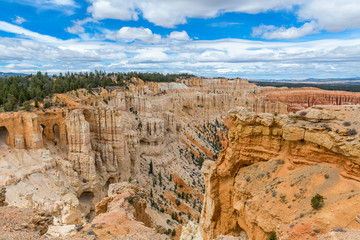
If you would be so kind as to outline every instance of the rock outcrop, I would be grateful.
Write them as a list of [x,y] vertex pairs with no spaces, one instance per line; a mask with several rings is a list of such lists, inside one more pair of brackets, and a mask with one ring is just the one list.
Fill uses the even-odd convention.
[[[316,106],[290,116],[265,114],[256,114],[245,108],[239,108],[230,112],[232,126],[229,130],[229,139],[227,147],[222,152],[217,162],[206,161],[202,169],[205,177],[206,192],[201,222],[201,229],[204,239],[213,239],[220,235],[228,235],[239,236],[244,229],[249,239],[264,239],[274,230],[279,239],[315,239],[316,235],[326,233],[337,227],[360,229],[360,224],[355,220],[360,211],[360,185],[359,181],[360,159],[360,138],[358,133],[360,129],[357,117],[360,113],[360,106]],[[311,206],[311,200],[317,193],[323,196],[325,204],[320,210],[314,210]]]
[[188,224],[183,227],[181,235],[180,240],[203,240],[198,224],[196,224],[191,221],[189,221]]
[[111,184],[109,188],[108,197],[104,199],[96,205],[96,213],[97,215],[90,224],[86,225],[76,237],[80,237],[90,233],[100,238],[120,238],[124,235],[125,239],[164,240],[171,239],[165,235],[158,234],[154,228],[155,224],[150,217],[145,211],[147,204],[147,195],[144,190],[133,184],[124,182],[122,183]]
[[264,101],[269,101],[273,103],[279,102],[287,105],[287,112],[296,112],[307,108],[316,105],[355,105],[360,104],[360,93],[340,91],[330,91],[313,88],[273,88],[265,87],[256,95]]
[[1,186],[0,189],[0,207],[6,206],[8,205],[6,201],[6,188],[3,186]]
[[53,221],[53,218],[50,213],[44,211],[40,211],[28,208],[20,208],[11,206],[6,206],[4,194],[6,191],[2,187],[1,195],[1,199],[2,203],[0,207],[0,237],[6,239],[43,239],[42,236],[47,232],[49,225],[51,225]]

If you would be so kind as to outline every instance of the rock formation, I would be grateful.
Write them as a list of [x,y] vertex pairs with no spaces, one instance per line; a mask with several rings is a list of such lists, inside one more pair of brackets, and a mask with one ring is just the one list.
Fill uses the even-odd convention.
[[[180,236],[182,222],[189,218],[198,219],[200,214],[204,183],[199,169],[205,159],[216,158],[227,130],[222,123],[222,116],[231,108],[237,106],[250,106],[256,111],[287,113],[285,105],[268,103],[263,104],[253,96],[258,87],[243,80],[195,79],[187,82],[167,83],[145,83],[138,79],[133,79],[133,84],[129,86],[129,91],[119,88],[93,89],[92,94],[86,90],[55,95],[52,100],[65,103],[67,107],[44,109],[28,112],[4,113],[0,115],[0,154],[2,154],[3,166],[0,170],[0,182],[6,186],[9,204],[21,207],[32,207],[49,211],[53,214],[55,227],[59,229],[64,225],[86,224],[95,217],[95,204],[106,197],[110,184],[122,181],[138,180],[148,193],[153,190],[153,197],[149,199],[151,215],[157,215],[157,221],[162,228],[176,230]],[[173,220],[170,215],[183,212],[190,217],[178,216]],[[149,175],[149,164],[153,164],[154,172]],[[64,232],[72,230],[63,228]]]
[[[360,164],[360,140],[359,136],[360,126],[356,119],[360,112],[360,106],[317,106],[288,116],[282,115],[276,116],[269,114],[257,114],[245,108],[239,108],[230,112],[232,126],[228,132],[229,140],[227,145],[216,162],[208,161],[204,163],[203,170],[205,178],[206,191],[201,222],[201,229],[204,239],[213,239],[220,235],[228,235],[239,236],[244,229],[249,239],[264,239],[274,230],[279,239],[315,239],[316,235],[326,233],[337,227],[360,229],[360,224],[355,220],[360,210],[359,202],[360,198],[359,170]],[[312,209],[311,200],[317,193],[324,197],[324,206],[319,210]]]
[[360,93],[349,92],[339,91],[330,91],[313,88],[275,88],[265,87],[256,95],[263,101],[269,101],[273,103],[278,102],[288,105],[287,110],[289,112],[294,112],[305,109],[312,106],[317,105],[355,105],[360,104]]
[[147,204],[147,193],[136,185],[125,182],[123,183],[119,183],[111,184],[108,191],[108,197],[105,198],[100,202],[96,204],[96,216],[90,224],[86,225],[76,237],[80,237],[84,235],[91,234],[101,238],[104,235],[112,238],[124,236],[128,239],[168,240],[170,238],[162,234],[157,234],[155,229],[153,229],[153,222],[150,216],[145,211]]
[[[100,202],[105,206],[113,200],[107,193],[112,183],[136,181],[148,195],[146,212],[156,224],[154,235],[165,232],[169,235],[173,232],[178,240],[183,225],[190,220],[194,221],[199,220],[205,191],[204,180],[200,170],[204,161],[217,159],[219,152],[227,143],[227,127],[232,125],[226,115],[231,108],[246,107],[255,113],[267,113],[267,118],[282,119],[273,121],[280,127],[271,127],[273,132],[267,146],[273,144],[272,150],[266,150],[266,161],[274,157],[277,148],[282,148],[281,133],[290,141],[305,142],[312,141],[315,147],[332,149],[332,154],[345,156],[335,162],[342,165],[350,180],[354,177],[358,167],[352,162],[359,150],[352,145],[354,141],[342,141],[338,144],[332,140],[335,136],[349,140],[352,129],[357,126],[354,119],[351,127],[341,128],[337,132],[326,130],[327,135],[316,128],[306,131],[300,126],[285,125],[284,121],[295,121],[296,117],[287,119],[281,115],[289,112],[286,104],[266,98],[267,91],[242,79],[229,80],[225,79],[195,79],[181,80],[175,83],[145,83],[139,79],[133,79],[128,90],[118,87],[98,88],[88,91],[84,89],[54,96],[52,100],[67,103],[62,109],[56,107],[28,112],[0,113],[0,154],[1,158],[0,183],[6,187],[6,195],[10,206],[27,207],[45,210],[54,215],[54,224],[50,232],[55,236],[57,231],[67,234],[77,232],[76,226],[86,225],[96,219],[96,203]],[[306,116],[296,115],[303,123],[321,121],[332,121],[333,115],[338,119],[340,115],[334,112],[330,117],[314,107]],[[318,161],[331,161],[331,153],[323,155]],[[233,232],[239,233],[244,229],[242,225]],[[133,238],[141,238],[141,233],[134,233]],[[230,146],[234,141],[230,131]],[[268,233],[267,229],[259,235],[264,236]],[[301,157],[294,158],[293,162],[297,163]],[[302,139],[297,139],[300,135],[304,135]],[[209,204],[205,204],[207,213]]]

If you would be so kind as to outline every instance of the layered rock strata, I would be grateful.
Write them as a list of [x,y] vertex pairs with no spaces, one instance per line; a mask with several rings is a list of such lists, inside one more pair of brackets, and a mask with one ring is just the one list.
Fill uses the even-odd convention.
[[360,104],[360,93],[340,91],[330,91],[313,88],[273,88],[265,87],[256,95],[264,101],[269,101],[273,103],[278,102],[288,105],[287,110],[289,112],[296,112],[307,108],[316,105],[356,105]]
[[[219,159],[215,162],[208,161],[204,163],[203,170],[205,178],[206,191],[201,223],[201,229],[204,239],[213,239],[220,235],[228,235],[239,236],[244,229],[249,239],[266,239],[272,231],[275,231],[279,239],[316,239],[316,235],[326,233],[337,227],[360,229],[360,224],[355,220],[360,211],[360,185],[359,181],[360,159],[360,126],[356,118],[360,113],[360,106],[316,106],[289,116],[265,114],[256,114],[245,108],[239,108],[230,112],[232,126],[229,130],[229,139],[227,147],[222,151]],[[320,210],[316,210],[311,207],[311,200],[317,193],[324,197],[324,205]]]

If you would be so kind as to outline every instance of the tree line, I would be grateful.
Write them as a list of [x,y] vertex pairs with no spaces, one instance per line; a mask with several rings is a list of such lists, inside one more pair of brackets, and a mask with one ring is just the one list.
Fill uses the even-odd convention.
[[96,72],[74,73],[68,72],[64,74],[54,75],[50,76],[46,73],[39,72],[33,75],[2,77],[0,79],[0,104],[1,110],[8,111],[13,111],[22,107],[26,109],[30,106],[29,101],[34,100],[35,102],[35,106],[46,97],[54,94],[67,92],[83,88],[90,90],[99,87],[118,86],[125,87],[130,84],[133,77],[141,79],[146,82],[173,82],[177,79],[187,79],[195,76],[187,73],[180,74],[142,73],[137,72],[119,73],[107,73],[104,71],[94,71]]
[[293,88],[297,88],[312,87],[321,89],[326,90],[343,91],[356,92],[360,92],[360,84],[356,82],[347,84],[337,83],[338,84],[324,83],[319,84],[307,83],[299,83],[281,82],[277,82],[257,81],[249,81],[249,83],[253,83],[259,86],[283,87]]

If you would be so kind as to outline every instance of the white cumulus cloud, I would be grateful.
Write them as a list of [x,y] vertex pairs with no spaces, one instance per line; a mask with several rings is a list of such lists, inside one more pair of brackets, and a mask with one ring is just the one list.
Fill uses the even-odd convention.
[[70,33],[74,34],[78,34],[83,33],[85,32],[85,28],[82,26],[90,22],[96,22],[95,20],[89,17],[82,20],[79,20],[73,21],[74,25],[65,29],[65,30]]
[[[91,4],[87,11],[96,19],[105,19],[138,20],[140,15],[148,21],[160,26],[173,28],[177,25],[186,23],[188,18],[211,18],[216,17],[223,13],[231,12],[257,14],[258,13],[270,11],[285,10],[293,12],[301,22],[317,22],[320,30],[324,29],[328,31],[342,31],[346,29],[356,29],[360,28],[360,20],[359,16],[360,8],[359,0],[256,0],[224,0],[220,1],[216,0],[150,0],[90,0]],[[288,34],[293,31],[300,31],[295,29],[289,29]]]
[[187,33],[186,31],[174,31],[170,33],[169,38],[175,40],[183,41],[190,40],[190,38]]
[[315,19],[318,21],[319,27],[328,31],[335,32],[342,31],[348,29],[356,29],[360,28],[360,19],[359,15],[360,11],[360,0],[310,0],[299,9],[298,15],[300,19],[308,20]]
[[120,30],[112,32],[107,33],[106,36],[107,39],[117,41],[122,40],[127,42],[131,42],[135,40],[140,40],[147,43],[152,43],[159,42],[161,39],[161,35],[152,33],[152,31],[148,28],[138,27],[140,28],[132,27],[122,27]]
[[183,24],[187,22],[187,18],[210,18],[215,17],[224,12],[236,12],[257,13],[267,11],[273,9],[286,9],[291,8],[294,3],[306,1],[304,0],[287,0],[283,1],[273,0],[259,0],[255,1],[251,0],[224,0],[220,1],[216,0],[199,0],[195,1],[191,0],[173,0],[171,1],[165,0],[91,0],[91,6],[87,9],[95,19],[106,19],[108,18],[124,20],[137,20],[141,14],[147,20],[157,25],[167,27],[173,27],[179,24]]
[[[360,39],[337,40],[333,39],[314,41],[296,42],[272,41],[256,41],[237,39],[224,39],[203,41],[199,40],[185,41],[174,41],[167,39],[161,39],[149,29],[141,28],[125,28],[119,31],[113,32],[116,42],[98,39],[87,39],[79,38],[68,40],[63,40],[50,36],[31,31],[16,25],[0,21],[0,31],[14,33],[16,37],[0,37],[0,71],[7,71],[31,73],[39,70],[54,73],[72,71],[90,71],[96,69],[110,72],[114,71],[175,72],[191,72],[203,76],[215,76],[222,75],[231,77],[262,78],[296,78],[319,77],[351,77],[358,76],[358,64],[360,60]],[[137,39],[144,39],[140,41],[130,42]],[[273,27],[273,32],[278,28]]]
[[300,27],[289,27],[291,28],[279,27],[279,28],[272,25],[261,25],[258,27],[254,27],[253,29],[252,36],[260,36],[265,39],[295,39],[311,34],[317,33],[318,31],[318,27],[316,22],[315,21],[311,21],[311,22],[306,23]]

